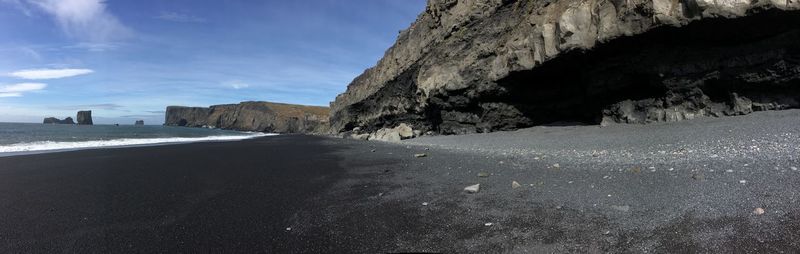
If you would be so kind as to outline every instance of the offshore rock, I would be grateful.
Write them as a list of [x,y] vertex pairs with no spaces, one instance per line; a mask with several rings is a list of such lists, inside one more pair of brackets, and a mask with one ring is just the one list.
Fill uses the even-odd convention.
[[749,114],[754,111],[800,107],[800,13],[800,0],[727,0],[723,1],[697,0],[674,1],[668,0],[554,0],[532,1],[510,0],[430,0],[426,9],[409,28],[399,34],[397,41],[377,64],[352,81],[348,89],[331,103],[331,131],[342,133],[360,127],[362,132],[375,134],[405,123],[423,133],[460,134],[509,130],[554,122],[617,123],[644,123],[677,121],[699,117]]
[[172,126],[197,127],[207,127],[234,130],[279,133],[295,133],[320,134],[328,132],[329,109],[325,107],[308,106],[265,102],[243,102],[239,104],[217,105],[208,108],[196,107],[168,106],[166,110],[165,125]]
[[134,125],[137,126],[143,126],[144,124],[144,120],[137,120]]
[[92,111],[79,111],[77,114],[77,124],[80,125],[93,125],[92,115]]
[[43,124],[75,124],[75,123],[73,119],[74,118],[68,117],[63,120],[53,117],[48,117],[43,120]]

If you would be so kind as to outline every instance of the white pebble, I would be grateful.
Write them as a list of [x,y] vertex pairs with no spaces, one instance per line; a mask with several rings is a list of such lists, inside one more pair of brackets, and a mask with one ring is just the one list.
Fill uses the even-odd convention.
[[796,167],[790,167],[791,170],[796,171],[799,169]]
[[287,227],[286,230],[286,231],[290,231],[293,229],[291,227]]
[[423,206],[427,206],[430,204],[427,202],[423,202],[422,204]]
[[735,171],[733,170],[729,170],[731,169],[725,171],[728,173],[732,173]]
[[744,184],[748,183],[747,182],[746,180],[740,180],[739,183]]
[[489,227],[487,226],[491,226],[494,224],[492,223],[485,223],[485,226]]

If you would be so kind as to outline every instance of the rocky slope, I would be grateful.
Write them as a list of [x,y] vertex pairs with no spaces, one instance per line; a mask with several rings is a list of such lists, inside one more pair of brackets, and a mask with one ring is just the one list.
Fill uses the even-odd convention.
[[329,108],[323,107],[307,106],[264,102],[243,102],[239,104],[217,105],[208,108],[172,106],[167,107],[165,119],[165,125],[171,126],[202,127],[217,128],[234,130],[279,133],[324,133],[328,131]]
[[401,32],[396,43],[378,64],[355,79],[331,105],[331,125],[334,132],[378,133],[406,124],[416,131],[455,134],[508,130],[555,122],[614,123],[640,123],[676,121],[698,117],[747,114],[753,111],[800,107],[800,17],[798,0],[564,0],[525,1],[519,0],[430,0],[426,9],[408,29]]

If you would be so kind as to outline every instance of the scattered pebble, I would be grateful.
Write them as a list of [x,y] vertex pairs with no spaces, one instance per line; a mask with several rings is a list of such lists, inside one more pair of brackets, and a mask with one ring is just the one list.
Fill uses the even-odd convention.
[[740,180],[739,183],[741,184],[745,184],[748,182],[745,180]]
[[422,204],[423,206],[427,206],[430,204],[427,202],[423,202]]
[[798,168],[796,167],[790,167],[790,169],[794,171],[798,171]]
[[374,149],[372,149],[371,152],[374,153],[377,151]]
[[637,173],[641,173],[642,169],[641,171],[641,168],[637,167],[635,167],[631,169],[631,172],[639,174]]
[[523,187],[516,181],[512,181],[512,185],[511,183],[512,189],[517,189],[521,187]]
[[555,168],[560,168],[560,164],[556,163],[556,164],[551,165]]
[[287,227],[286,230],[286,231],[290,231],[293,229],[291,227]]
[[490,174],[486,172],[480,172],[476,175],[479,177],[485,178],[490,176]]
[[427,154],[422,153],[420,154],[415,154],[414,157],[419,158],[427,157]]
[[485,223],[484,225],[488,227],[493,225],[493,223]]
[[626,205],[622,206],[612,205],[611,208],[618,211],[625,212],[629,212],[630,210],[630,206]]
[[605,230],[604,235],[608,235],[612,232],[610,231],[606,231]]
[[765,211],[764,209],[759,207],[760,208],[757,208],[752,212],[756,215],[762,215],[766,212]]
[[701,174],[693,174],[692,177],[692,179],[697,180],[703,180],[704,178],[705,177]]
[[668,171],[674,171],[674,168],[669,168]]
[[377,195],[380,197],[381,197],[385,194],[382,192]]
[[480,190],[480,184],[476,184],[464,188],[464,191],[468,193],[478,193]]
[[733,173],[735,171],[733,170],[729,169],[724,172],[730,173]]

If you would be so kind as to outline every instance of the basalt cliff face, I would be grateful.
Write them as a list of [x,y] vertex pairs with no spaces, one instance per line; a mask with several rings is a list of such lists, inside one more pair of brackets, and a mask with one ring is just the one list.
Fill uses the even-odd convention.
[[306,106],[265,102],[243,102],[239,104],[217,105],[208,108],[172,106],[167,107],[165,119],[165,125],[171,126],[202,127],[226,129],[233,130],[278,133],[299,133],[312,134],[328,132],[329,109],[325,107]]
[[534,1],[512,0],[430,0],[426,9],[408,29],[401,32],[396,43],[378,64],[355,79],[331,105],[331,126],[333,132],[348,133],[354,130],[357,136],[389,130],[405,124],[418,133],[430,132],[456,134],[508,130],[555,122],[614,123],[643,123],[676,121],[698,117],[747,114],[754,111],[800,107],[800,0],[550,0]]

